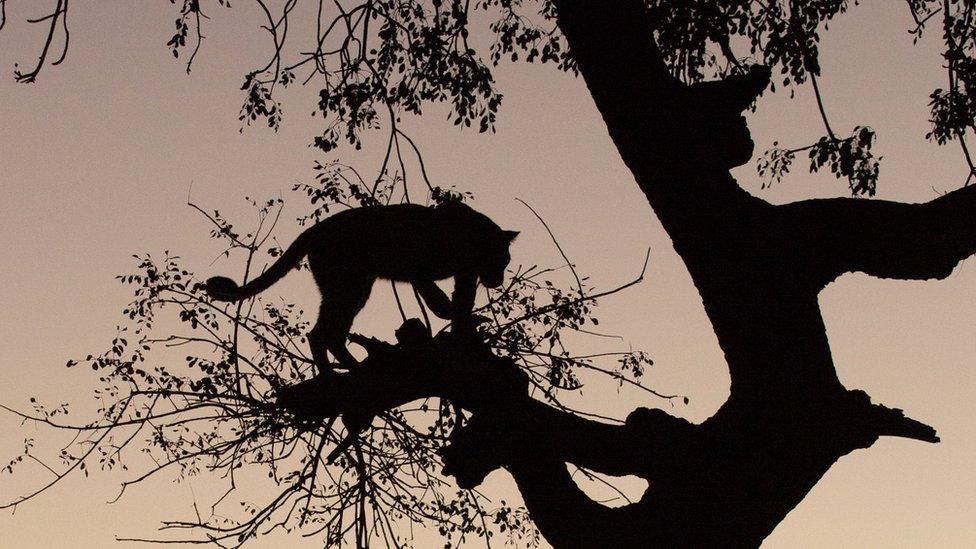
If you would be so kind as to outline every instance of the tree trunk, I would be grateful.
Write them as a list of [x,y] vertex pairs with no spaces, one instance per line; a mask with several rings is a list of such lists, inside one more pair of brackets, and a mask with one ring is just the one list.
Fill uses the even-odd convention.
[[[732,385],[729,400],[706,422],[695,426],[659,410],[639,408],[620,427],[583,419],[530,399],[516,365],[492,355],[475,342],[449,334],[408,350],[377,346],[362,367],[325,394],[316,387],[295,387],[290,402],[310,402],[316,416],[346,414],[363,417],[425,395],[445,396],[474,414],[444,451],[445,468],[464,488],[478,485],[491,470],[504,465],[513,475],[533,517],[546,539],[556,547],[756,547],[842,456],[871,445],[882,435],[938,442],[934,429],[871,401],[864,392],[846,390],[837,378],[817,298],[824,286],[845,272],[862,271],[876,276],[907,279],[945,278],[957,262],[976,252],[976,227],[971,221],[976,204],[976,187],[965,188],[923,205],[847,199],[813,200],[776,207],[743,191],[729,174],[730,168],[748,161],[754,148],[740,110],[768,84],[769,73],[758,68],[745,77],[706,87],[687,87],[672,78],[653,40],[642,0],[555,0],[559,23],[616,147],[689,270],[728,363]],[[612,510],[587,498],[570,478],[565,462],[613,475],[635,474],[647,479],[650,487],[639,502]]]
[[[619,0],[610,4],[593,0],[557,0],[558,22],[618,151],[673,241],[697,287],[730,369],[732,395],[720,411],[674,447],[660,440],[660,451],[674,454],[647,473],[650,487],[641,502],[621,510],[593,510],[593,503],[582,503],[562,471],[543,470],[543,465],[511,469],[544,535],[557,547],[634,546],[666,546],[757,547],[842,455],[871,445],[879,435],[890,434],[936,441],[934,431],[901,415],[899,411],[872,405],[866,394],[847,391],[837,379],[817,299],[820,290],[837,276],[858,267],[835,258],[863,257],[843,233],[824,238],[825,224],[832,221],[828,211],[813,211],[801,219],[750,195],[738,187],[727,171],[751,157],[752,146],[742,120],[722,111],[722,105],[702,104],[694,92],[671,77],[652,39],[641,0]],[[956,248],[951,265],[972,252],[972,237]],[[567,513],[560,501],[573,503],[580,513]]]

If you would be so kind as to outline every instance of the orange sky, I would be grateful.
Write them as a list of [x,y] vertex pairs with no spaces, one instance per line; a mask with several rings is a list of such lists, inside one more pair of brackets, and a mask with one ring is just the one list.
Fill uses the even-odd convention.
[[[206,236],[206,222],[184,206],[191,183],[194,201],[232,216],[247,214],[241,197],[285,194],[289,219],[305,212],[300,197],[287,197],[295,181],[311,181],[313,160],[326,158],[307,147],[322,119],[312,118],[315,90],[287,92],[283,127],[278,135],[260,128],[237,133],[241,75],[269,52],[247,1],[216,13],[194,73],[188,77],[164,46],[176,15],[170,3],[107,2],[72,5],[72,48],[65,66],[47,69],[32,87],[12,83],[12,62],[31,60],[43,36],[22,24],[25,2],[10,5],[11,26],[0,35],[0,217],[0,402],[24,408],[29,397],[86,404],[94,381],[87,371],[64,369],[64,360],[104,348],[128,294],[112,277],[131,268],[131,252],[174,250],[203,277],[225,272],[232,263],[210,263],[219,251]],[[653,252],[646,282],[600,304],[601,329],[622,335],[626,343],[595,341],[579,352],[635,347],[650,351],[657,365],[649,376],[655,388],[691,396],[691,404],[673,411],[699,421],[714,412],[727,394],[729,376],[699,299],[661,227],[616,154],[581,81],[538,66],[504,65],[495,72],[505,99],[495,137],[461,131],[445,122],[442,111],[407,125],[425,152],[433,182],[475,191],[475,205],[505,227],[524,231],[513,251],[515,263],[557,264],[560,258],[531,214],[513,198],[525,199],[544,216],[574,261],[597,285],[607,288],[634,278],[649,245]],[[864,389],[875,398],[937,428],[944,441],[936,446],[892,438],[843,459],[769,538],[763,547],[966,547],[976,545],[976,470],[974,336],[976,272],[970,259],[943,283],[879,281],[862,275],[847,275],[823,291],[821,301],[840,376],[848,387]],[[833,127],[843,132],[864,123],[877,129],[883,162],[878,197],[919,202],[962,183],[964,170],[958,149],[925,143],[927,93],[943,82],[935,30],[916,48],[905,31],[910,21],[902,2],[870,2],[835,22],[823,42],[823,91]],[[0,514],[0,547],[106,547],[116,535],[150,535],[160,519],[188,516],[191,497],[214,487],[205,478],[174,486],[166,477],[130,492],[122,503],[109,506],[121,476],[71,479],[13,514]],[[806,144],[822,130],[808,89],[790,101],[783,93],[763,100],[750,123],[760,151],[776,139],[787,145]],[[744,188],[774,202],[846,194],[846,182],[805,174],[806,162],[799,158],[793,175],[771,190],[761,190],[752,164],[736,172]],[[594,384],[582,399],[589,408],[622,417],[636,405],[662,405],[639,394]],[[25,436],[50,436],[0,413],[0,465],[18,453]],[[360,315],[357,330],[389,338],[398,316],[380,296]],[[15,479],[0,475],[0,501],[48,478],[41,469],[27,467]],[[283,293],[314,304],[314,290],[308,278],[296,273],[280,286]],[[361,154],[340,153],[345,161],[372,170],[382,136],[377,133]],[[488,490],[506,494],[512,487],[506,473],[494,473]],[[262,540],[253,547],[299,546],[299,537]],[[298,231],[291,225],[280,233],[285,242]]]

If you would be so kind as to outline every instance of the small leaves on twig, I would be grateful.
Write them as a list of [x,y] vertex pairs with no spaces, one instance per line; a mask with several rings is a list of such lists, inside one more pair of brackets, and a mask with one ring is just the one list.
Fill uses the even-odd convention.
[[838,178],[847,178],[853,195],[861,195],[874,196],[876,189],[881,157],[875,157],[871,150],[876,137],[874,130],[866,126],[857,126],[850,138],[834,139],[824,136],[810,149],[809,155],[811,172],[816,172],[825,166]]

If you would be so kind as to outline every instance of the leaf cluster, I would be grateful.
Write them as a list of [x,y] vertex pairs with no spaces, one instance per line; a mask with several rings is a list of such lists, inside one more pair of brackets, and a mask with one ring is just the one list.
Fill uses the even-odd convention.
[[[334,420],[312,424],[283,412],[275,403],[277,390],[310,378],[314,374],[305,336],[310,323],[301,307],[285,299],[263,298],[232,305],[210,300],[201,283],[176,255],[135,254],[134,270],[117,278],[133,292],[115,336],[103,352],[67,362],[69,367],[87,366],[98,379],[93,396],[99,405],[93,422],[68,423],[66,405],[48,409],[36,403],[33,412],[22,414],[25,420],[72,432],[74,438],[49,466],[30,440],[5,469],[9,473],[25,461],[43,462],[59,480],[76,471],[87,475],[90,468],[140,471],[121,490],[163,473],[179,481],[202,475],[223,479],[228,492],[203,509],[196,520],[163,522],[163,532],[195,532],[183,541],[236,546],[277,529],[321,536],[327,546],[401,546],[409,540],[410,522],[439,530],[449,547],[466,540],[502,537],[521,546],[537,546],[540,536],[522,508],[493,504],[477,491],[460,490],[442,475],[439,452],[468,417],[465,412],[444,399],[430,398],[383,413],[358,435]],[[644,353],[606,353],[618,366],[599,367],[597,357],[576,357],[567,349],[565,333],[597,325],[590,289],[582,286],[568,291],[540,277],[555,271],[536,269],[516,271],[509,286],[491,295],[481,311],[492,315],[494,322],[483,330],[497,353],[517,358],[546,397],[558,404],[558,391],[580,389],[577,371],[583,367],[634,384],[652,362]],[[248,200],[259,218],[256,230],[241,231],[219,212],[193,207],[211,223],[210,237],[241,265],[246,280],[266,254],[275,255],[273,239],[283,204],[282,199]],[[344,201],[363,193],[360,179],[325,178],[316,185],[297,189],[309,200],[313,212],[346,207]],[[258,504],[245,495],[263,478],[272,488]],[[437,187],[436,200],[465,200],[470,194]],[[48,487],[9,503],[21,504]]]

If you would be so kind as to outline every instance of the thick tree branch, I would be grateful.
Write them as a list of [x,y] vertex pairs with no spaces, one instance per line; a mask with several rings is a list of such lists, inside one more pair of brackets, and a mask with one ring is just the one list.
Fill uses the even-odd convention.
[[388,410],[428,397],[444,398],[472,413],[470,423],[458,433],[444,453],[446,472],[455,475],[462,486],[475,487],[493,470],[509,464],[520,454],[537,453],[611,475],[646,474],[661,462],[655,455],[689,434],[691,424],[658,411],[632,415],[624,425],[612,425],[589,420],[557,409],[528,397],[528,379],[512,361],[495,356],[475,335],[462,336],[446,332],[431,340],[416,338],[417,334],[395,346],[374,339],[356,338],[370,353],[357,369],[346,374],[328,373],[280,391],[278,404],[302,420],[316,422],[340,416],[347,427],[354,431],[365,428],[374,417]]
[[[473,489],[493,470],[503,466],[513,474],[534,518],[548,540],[558,547],[592,547],[610,539],[613,547],[645,547],[649,535],[665,545],[685,543],[702,546],[746,546],[759,543],[841,455],[870,446],[881,436],[898,436],[933,442],[939,441],[934,430],[891,409],[873,404],[863,392],[834,393],[832,397],[786,403],[770,397],[765,410],[728,405],[704,424],[696,427],[661,411],[642,408],[632,412],[623,426],[607,425],[565,413],[527,396],[527,379],[513,362],[493,355],[477,337],[446,332],[433,339],[401,327],[396,347],[373,339],[356,338],[369,352],[369,357],[353,372],[326,374],[280,391],[278,404],[301,421],[318,422],[339,416],[355,436],[386,410],[434,395],[446,399],[472,413],[466,424],[452,436],[442,452],[446,473],[455,476],[460,486]],[[636,474],[650,481],[651,490],[637,503],[613,510],[591,500],[574,484],[565,467],[567,462],[615,475]]]
[[777,218],[784,231],[799,237],[798,246],[808,250],[809,270],[819,270],[823,285],[845,272],[860,271],[877,277],[907,280],[945,279],[958,263],[976,252],[976,224],[973,220],[976,209],[976,187],[965,187],[926,203],[910,204],[876,200],[836,199],[809,200],[777,207]]
[[507,468],[515,480],[535,523],[545,534],[547,541],[555,547],[564,548],[625,547],[648,546],[653,536],[648,524],[642,520],[645,514],[639,503],[619,508],[609,508],[594,501],[584,494],[572,479],[564,463],[545,456],[527,454]]

